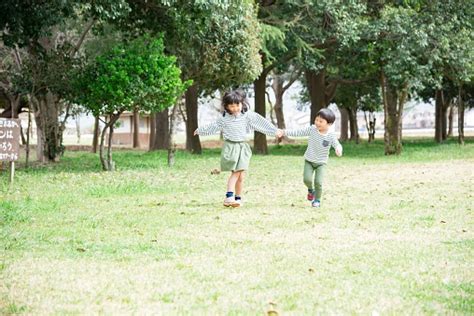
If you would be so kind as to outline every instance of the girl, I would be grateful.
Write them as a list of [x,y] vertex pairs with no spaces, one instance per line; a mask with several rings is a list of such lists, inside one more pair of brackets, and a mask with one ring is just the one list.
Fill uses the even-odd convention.
[[232,207],[238,207],[242,205],[241,197],[244,177],[244,172],[248,169],[250,160],[252,153],[251,149],[247,142],[247,134],[251,128],[270,136],[282,137],[282,131],[279,130],[263,117],[254,112],[247,112],[248,108],[248,103],[243,93],[236,91],[226,92],[223,98],[222,102],[224,110],[223,115],[215,122],[197,129],[193,135],[208,135],[215,134],[222,131],[224,140],[221,155],[221,171],[232,171],[227,183],[227,191],[223,206]]

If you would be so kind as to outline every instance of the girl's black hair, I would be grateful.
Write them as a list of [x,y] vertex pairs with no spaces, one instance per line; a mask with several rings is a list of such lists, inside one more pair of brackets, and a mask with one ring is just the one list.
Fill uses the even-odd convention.
[[241,103],[242,107],[241,112],[242,114],[248,111],[249,107],[248,99],[247,99],[244,91],[240,90],[234,90],[225,93],[223,98],[222,101],[222,105],[224,109],[223,116],[227,113],[231,114],[228,110],[228,105]]
[[328,124],[330,124],[334,123],[335,119],[335,115],[332,110],[331,110],[327,108],[322,108],[316,115],[317,118],[318,116],[327,121]]

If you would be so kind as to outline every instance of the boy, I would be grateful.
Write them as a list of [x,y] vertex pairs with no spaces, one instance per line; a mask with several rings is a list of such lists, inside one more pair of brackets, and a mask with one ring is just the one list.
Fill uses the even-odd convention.
[[329,109],[323,107],[317,114],[313,125],[299,130],[285,130],[284,134],[288,136],[309,136],[308,142],[308,146],[304,155],[305,160],[303,180],[308,189],[307,199],[312,201],[312,207],[320,207],[321,203],[323,177],[328,159],[330,147],[334,148],[337,156],[342,156],[342,147],[336,137],[335,133],[329,131],[330,126],[335,122],[335,114]]

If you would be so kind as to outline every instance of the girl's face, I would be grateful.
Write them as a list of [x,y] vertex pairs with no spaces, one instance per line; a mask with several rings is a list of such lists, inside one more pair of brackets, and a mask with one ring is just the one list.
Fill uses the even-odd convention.
[[326,132],[329,128],[330,124],[324,119],[319,116],[318,115],[315,119],[315,124],[317,128],[320,132]]
[[242,103],[234,103],[232,104],[228,104],[226,107],[227,111],[233,115],[235,115],[241,112],[242,105],[240,104]]

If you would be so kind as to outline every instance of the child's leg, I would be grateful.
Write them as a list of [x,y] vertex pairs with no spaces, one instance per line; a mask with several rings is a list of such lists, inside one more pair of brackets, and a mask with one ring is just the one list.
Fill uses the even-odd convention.
[[308,190],[313,190],[313,176],[314,170],[313,165],[309,162],[305,160],[303,178],[304,184],[307,186]]
[[240,197],[242,193],[244,177],[244,172],[243,170],[238,173],[240,173],[239,177],[236,182],[235,189],[235,195]]
[[236,188],[236,183],[240,176],[241,171],[233,172],[235,171],[233,171],[230,176],[228,180],[227,187],[227,192],[235,192]]
[[326,164],[322,164],[317,166],[315,169],[314,181],[315,195],[315,200],[320,200],[322,195],[322,190],[323,180],[325,172]]
[[236,171],[238,172],[232,172],[228,180],[227,187],[226,199],[224,201],[224,206],[229,207],[238,207],[241,205],[240,201],[236,201],[234,196],[234,192],[236,192],[236,189],[241,191],[241,185],[240,188],[236,185],[240,177],[241,173],[241,171]]

